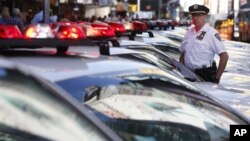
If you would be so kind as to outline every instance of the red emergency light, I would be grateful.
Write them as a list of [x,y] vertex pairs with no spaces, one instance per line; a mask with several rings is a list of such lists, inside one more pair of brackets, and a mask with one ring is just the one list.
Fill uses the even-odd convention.
[[126,32],[124,24],[117,22],[107,22],[109,26],[110,25],[111,26],[115,33],[122,33]]
[[82,28],[80,26],[76,24],[59,24],[55,31],[56,37],[56,38],[61,39],[82,39],[86,38],[86,35]]
[[10,39],[13,38],[21,38],[23,37],[21,32],[19,28],[15,25],[0,25],[0,38]]

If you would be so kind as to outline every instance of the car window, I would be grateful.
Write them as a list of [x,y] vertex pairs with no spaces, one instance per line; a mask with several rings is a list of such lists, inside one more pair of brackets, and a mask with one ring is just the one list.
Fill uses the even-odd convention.
[[178,33],[172,32],[168,32],[163,35],[177,42],[181,43],[183,41],[184,37],[184,35]]
[[[97,128],[88,122],[88,120],[86,119],[76,111],[69,105],[54,95],[50,94],[50,91],[42,88],[38,83],[28,76],[24,76],[17,72],[12,70],[8,70],[0,68],[0,102],[1,108],[0,117],[0,129],[4,128],[1,125],[7,126],[9,128],[13,128],[20,132],[26,132],[35,136],[40,136],[47,139],[52,140],[95,140],[97,141],[106,140]],[[11,134],[7,134],[1,133],[15,139],[16,135]]]

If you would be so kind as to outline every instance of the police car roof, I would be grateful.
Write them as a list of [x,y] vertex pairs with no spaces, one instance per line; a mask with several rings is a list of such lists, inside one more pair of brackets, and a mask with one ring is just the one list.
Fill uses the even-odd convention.
[[[158,68],[146,63],[139,62],[121,58],[117,57],[107,56],[90,57],[86,56],[74,55],[65,55],[61,56],[47,55],[48,54],[37,56],[20,56],[20,53],[19,56],[9,56],[8,59],[14,62],[30,67],[37,72],[44,72],[39,74],[40,75],[42,74],[44,77],[52,81],[57,81],[67,79],[73,77],[103,73],[103,74],[107,73],[124,72],[132,72],[137,71],[144,68],[150,68],[154,69]],[[59,75],[54,75],[57,74]]]

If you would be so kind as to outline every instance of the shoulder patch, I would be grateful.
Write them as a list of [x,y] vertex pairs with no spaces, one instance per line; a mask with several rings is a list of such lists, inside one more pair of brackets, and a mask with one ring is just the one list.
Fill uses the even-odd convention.
[[215,36],[220,42],[221,40],[219,33],[216,33]]

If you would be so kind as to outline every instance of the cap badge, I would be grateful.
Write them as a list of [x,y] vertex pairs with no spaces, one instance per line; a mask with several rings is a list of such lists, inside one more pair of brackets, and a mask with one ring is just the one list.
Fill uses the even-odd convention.
[[196,4],[194,5],[193,6],[194,9],[198,9],[198,5]]

